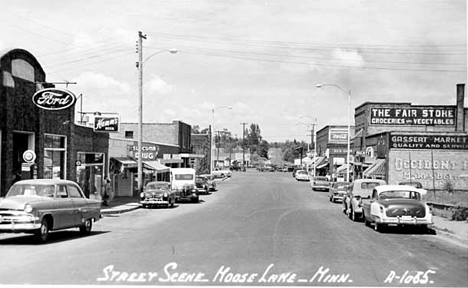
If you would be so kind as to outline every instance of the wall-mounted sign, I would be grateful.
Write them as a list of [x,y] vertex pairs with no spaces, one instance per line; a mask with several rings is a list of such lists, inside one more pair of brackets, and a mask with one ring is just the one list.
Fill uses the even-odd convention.
[[392,134],[390,138],[390,148],[415,149],[434,149],[457,150],[468,150],[468,136],[463,135],[459,136],[443,136],[422,134],[420,135],[408,135]]
[[94,131],[97,132],[118,132],[119,130],[119,117],[114,117],[116,116],[110,117],[105,117],[97,116],[95,117],[94,118]]
[[[159,146],[153,145],[142,145],[142,160],[156,160],[159,152]],[[138,146],[134,145],[133,148],[133,154],[135,159],[139,159]]]
[[34,151],[32,150],[26,150],[23,154],[23,160],[28,163],[34,163],[35,159],[36,159],[36,155]]
[[348,132],[347,129],[330,129],[329,132],[329,142],[332,143],[347,143],[348,136]]
[[32,97],[32,100],[35,105],[43,109],[50,110],[61,110],[66,109],[74,105],[76,101],[76,96],[70,91],[64,89],[54,88],[47,88],[36,92]]
[[455,125],[456,119],[455,107],[430,108],[413,106],[406,108],[397,108],[393,107],[385,108],[371,108],[370,119],[370,125],[447,125]]

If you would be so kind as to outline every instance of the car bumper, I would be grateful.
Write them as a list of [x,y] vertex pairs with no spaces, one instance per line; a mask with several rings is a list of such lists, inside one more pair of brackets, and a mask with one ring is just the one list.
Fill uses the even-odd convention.
[[336,200],[343,201],[344,197],[344,195],[334,195],[332,196],[334,200]]
[[381,218],[377,217],[374,221],[380,224],[395,225],[425,225],[429,226],[433,225],[433,223],[432,218],[425,218],[407,217],[401,216],[403,217]]
[[40,228],[41,224],[38,218],[30,214],[26,214],[22,215],[4,215],[0,217],[0,232],[23,232],[27,231],[36,230]]
[[159,199],[145,199],[140,201],[140,204],[145,205],[165,205],[169,204],[168,198],[167,200]]
[[312,189],[319,190],[329,190],[330,187],[328,186],[318,186],[314,185],[313,184]]

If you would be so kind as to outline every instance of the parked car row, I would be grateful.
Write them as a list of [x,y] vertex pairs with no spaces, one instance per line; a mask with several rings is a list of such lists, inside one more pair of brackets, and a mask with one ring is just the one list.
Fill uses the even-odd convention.
[[[423,201],[423,197],[428,191],[421,188],[423,186],[416,182],[410,183],[401,183],[398,185],[388,185],[385,180],[373,179],[357,179],[348,185],[345,193],[342,198],[342,210],[352,221],[363,221],[367,227],[373,226],[376,231],[383,232],[389,226],[412,226],[424,230],[433,224],[431,208]],[[333,191],[333,196],[329,195],[331,199],[335,199],[335,191]]]

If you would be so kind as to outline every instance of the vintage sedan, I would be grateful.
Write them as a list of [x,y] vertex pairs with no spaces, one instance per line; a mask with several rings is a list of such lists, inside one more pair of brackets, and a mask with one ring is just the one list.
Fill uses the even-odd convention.
[[209,190],[207,180],[205,177],[196,176],[195,181],[197,191],[198,189],[198,194],[208,194]]
[[72,228],[78,227],[82,234],[90,234],[93,223],[101,218],[101,201],[87,199],[79,186],[74,181],[55,179],[33,179],[31,180],[24,180],[16,182],[9,190],[5,197],[0,199],[0,232],[15,233],[30,233],[34,234],[35,238],[40,244],[48,241],[49,231]]
[[348,182],[341,181],[337,182],[333,182],[330,187],[329,192],[329,200],[334,203],[335,202],[338,200],[338,201],[342,201],[345,194],[346,194],[350,183]]
[[170,182],[158,181],[148,182],[144,189],[140,194],[140,203],[143,208],[156,207],[162,205],[168,207],[173,207],[176,200],[175,197],[175,193],[171,190],[171,186]]
[[205,179],[208,186],[208,191],[216,191],[216,182],[213,175],[207,174],[202,174],[197,176]]
[[295,175],[295,179],[298,181],[310,181],[308,173],[306,170],[300,170],[296,171]]
[[389,225],[395,226],[410,225],[424,229],[433,224],[432,213],[430,208],[426,203],[421,200],[426,190],[407,185],[383,185],[374,188],[372,194],[370,201],[363,203],[363,215],[366,226],[370,226],[374,223],[374,229],[378,231],[383,231]]
[[327,177],[325,176],[315,176],[310,180],[311,182],[311,188],[313,191],[318,190],[320,190],[329,191],[330,187],[330,183]]

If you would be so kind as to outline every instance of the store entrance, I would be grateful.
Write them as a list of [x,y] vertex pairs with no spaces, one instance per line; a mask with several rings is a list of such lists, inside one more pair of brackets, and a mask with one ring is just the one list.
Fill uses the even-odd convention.
[[23,157],[23,153],[27,150],[34,150],[33,140],[34,142],[34,133],[14,132],[13,135],[13,154],[12,173],[14,176],[17,172],[21,176],[21,171],[22,163],[24,162]]

